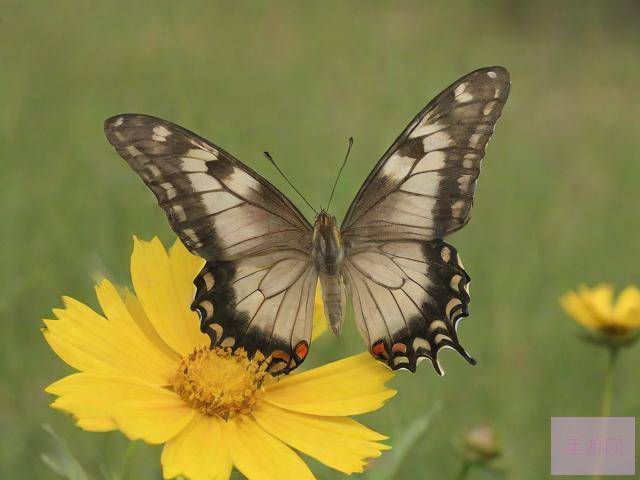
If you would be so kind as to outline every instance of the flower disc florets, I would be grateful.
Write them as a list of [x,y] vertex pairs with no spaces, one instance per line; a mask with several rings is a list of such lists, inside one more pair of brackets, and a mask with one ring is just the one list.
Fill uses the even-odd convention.
[[201,347],[183,358],[176,373],[171,379],[171,386],[178,395],[196,410],[206,415],[217,416],[228,419],[238,414],[249,413],[257,402],[260,395],[262,385],[268,374],[267,369],[269,364],[261,357],[249,358],[244,349],[239,349],[234,352],[230,349]]

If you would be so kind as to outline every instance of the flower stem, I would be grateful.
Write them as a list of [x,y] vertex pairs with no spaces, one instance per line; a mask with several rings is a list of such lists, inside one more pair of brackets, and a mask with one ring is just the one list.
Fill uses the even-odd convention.
[[137,450],[139,442],[135,441],[131,441],[127,447],[122,460],[120,471],[118,478],[120,480],[126,480],[130,477],[131,461]]
[[[613,397],[614,375],[614,371],[618,355],[618,346],[613,345],[608,348],[608,358],[607,369],[605,375],[603,390],[601,412],[600,416],[603,417],[603,422],[602,433],[603,437],[606,436],[606,428],[607,422],[606,418],[611,415]],[[602,477],[596,473],[592,478],[596,480]],[[600,471],[600,466],[598,466],[596,471]]]
[[470,471],[473,464],[472,460],[466,459],[465,459],[461,469],[459,473],[456,477],[456,480],[464,480],[467,476]]
[[614,370],[618,354],[618,350],[617,346],[611,346],[608,350],[609,353],[608,358],[608,362],[603,392],[602,401],[601,416],[606,417],[610,416],[613,397],[613,392]]

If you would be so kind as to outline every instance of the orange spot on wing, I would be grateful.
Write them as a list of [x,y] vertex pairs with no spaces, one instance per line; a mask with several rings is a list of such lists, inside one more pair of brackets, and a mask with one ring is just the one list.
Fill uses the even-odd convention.
[[296,355],[300,361],[304,360],[306,357],[308,353],[308,349],[309,349],[307,342],[303,341],[299,342],[301,343],[298,343],[294,350]]
[[388,354],[385,347],[384,342],[380,341],[378,342],[372,346],[371,351],[374,356],[378,357],[382,356],[386,358],[388,358]]
[[397,352],[406,353],[407,347],[404,343],[397,343],[392,346],[392,352],[397,353]]

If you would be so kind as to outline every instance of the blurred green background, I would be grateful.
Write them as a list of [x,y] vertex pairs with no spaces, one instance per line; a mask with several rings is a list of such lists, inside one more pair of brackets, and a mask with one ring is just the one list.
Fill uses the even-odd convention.
[[[354,150],[336,194],[335,213],[341,218],[368,171],[417,111],[447,84],[481,66],[504,65],[512,72],[512,93],[486,155],[471,224],[448,240],[458,248],[473,279],[471,317],[461,325],[461,341],[479,362],[472,368],[450,350],[441,356],[447,375],[440,379],[426,364],[415,374],[400,373],[392,383],[400,392],[385,408],[362,419],[374,428],[397,437],[438,400],[444,407],[429,430],[411,449],[396,477],[403,479],[453,478],[462,464],[454,446],[466,429],[485,422],[494,425],[504,450],[502,463],[510,479],[538,479],[548,477],[550,416],[598,416],[606,357],[603,351],[577,340],[578,327],[561,312],[557,297],[579,284],[607,281],[619,287],[638,282],[640,243],[639,189],[640,167],[640,5],[636,2],[502,2],[222,2],[0,2],[0,200],[2,207],[0,262],[0,478],[57,478],[38,459],[53,446],[40,424],[49,422],[90,472],[97,473],[101,463],[117,469],[128,443],[120,433],[84,433],[65,414],[51,410],[43,387],[71,371],[47,347],[38,329],[64,293],[96,307],[92,279],[103,275],[127,284],[131,236],[160,236],[167,245],[173,238],[165,218],[140,180],[112,150],[101,131],[104,118],[122,112],[148,113],[172,120],[214,141],[260,172],[288,194],[292,192],[260,155],[267,148],[314,205],[324,204],[350,136],[355,138]],[[616,375],[614,415],[631,416],[640,413],[640,388],[637,371],[640,347],[623,352]],[[311,365],[363,350],[350,317],[342,338],[324,337],[313,347]],[[133,455],[131,478],[160,478],[157,447],[140,446]],[[319,478],[343,478],[313,462]],[[468,478],[486,478],[479,470]]]

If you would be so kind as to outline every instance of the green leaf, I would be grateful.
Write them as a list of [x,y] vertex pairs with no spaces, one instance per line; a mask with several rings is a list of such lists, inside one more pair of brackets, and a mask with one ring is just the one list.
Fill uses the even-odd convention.
[[392,449],[384,454],[380,459],[371,463],[372,469],[367,471],[366,476],[367,480],[391,480],[397,478],[400,468],[403,464],[405,459],[415,444],[422,439],[427,432],[435,415],[440,412],[442,406],[442,402],[436,402],[428,412],[418,417],[409,425],[399,433],[392,436]]
[[71,451],[63,439],[57,435],[51,426],[43,423],[42,427],[52,438],[54,442],[54,452],[50,453],[43,453],[39,456],[44,464],[57,474],[69,480],[90,480],[89,476],[80,463],[76,460]]

